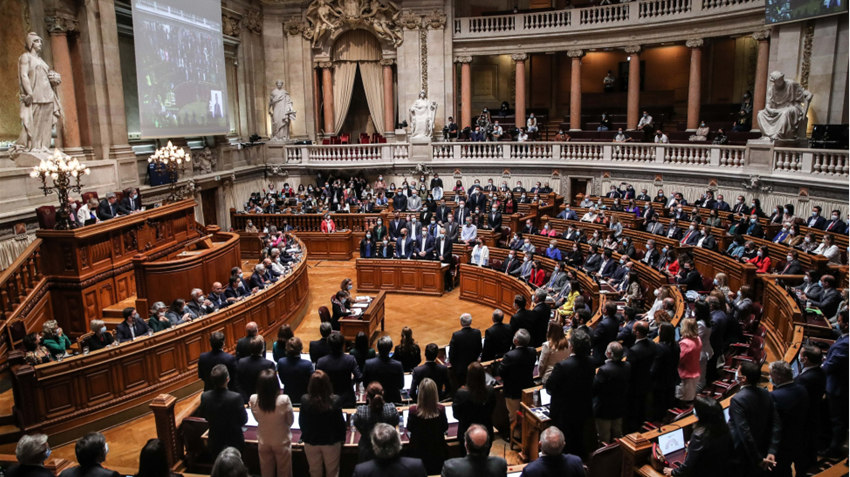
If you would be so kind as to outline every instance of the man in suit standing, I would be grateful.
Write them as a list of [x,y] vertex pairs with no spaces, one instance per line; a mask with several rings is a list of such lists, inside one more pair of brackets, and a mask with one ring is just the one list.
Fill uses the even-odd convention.
[[502,223],[502,214],[500,213],[497,205],[493,204],[491,208],[491,212],[487,217],[487,224],[488,228],[492,230],[497,232],[501,231]]
[[140,201],[138,197],[138,189],[133,188],[129,190],[119,204],[130,213],[140,211],[142,206]]
[[449,459],[445,462],[441,473],[442,477],[507,477],[507,462],[503,458],[490,455],[491,442],[488,431],[481,424],[474,424],[469,427],[464,436],[464,444],[467,453],[466,457]]
[[534,386],[534,368],[537,355],[535,348],[529,346],[531,338],[530,334],[527,330],[521,329],[515,333],[513,340],[514,349],[506,353],[497,372],[504,382],[503,390],[510,424],[517,420],[517,413],[520,409],[520,404],[523,390]]
[[402,259],[410,259],[414,252],[415,244],[408,236],[408,232],[407,228],[401,228],[401,234],[396,242],[395,251],[395,258]]
[[252,321],[245,325],[246,336],[238,340],[236,345],[235,356],[236,360],[246,357],[250,355],[250,344],[253,338],[257,336],[258,332],[258,325]]
[[377,343],[378,357],[368,359],[365,363],[362,374],[364,383],[371,383],[377,381],[382,385],[384,391],[383,395],[385,402],[400,404],[402,402],[400,390],[404,387],[404,372],[402,364],[400,362],[390,358],[390,353],[393,349],[393,340],[388,336],[382,336]]
[[809,306],[818,308],[822,312],[824,317],[832,317],[836,315],[841,299],[841,295],[835,288],[836,283],[834,277],[830,275],[823,275],[820,279],[820,285],[822,292],[819,297],[812,297],[804,293],[799,297],[804,301],[808,301]]
[[218,364],[212,369],[210,378],[214,388],[202,394],[199,409],[200,416],[205,418],[209,425],[209,445],[212,455],[217,456],[225,447],[233,447],[240,450],[244,448],[244,436],[241,427],[247,423],[248,416],[240,394],[227,389],[230,378],[227,368],[224,364]]
[[806,412],[805,422],[807,423],[807,429],[799,462],[799,467],[795,461],[795,468],[806,471],[817,463],[818,439],[820,435],[821,411],[824,405],[824,395],[826,391],[826,375],[821,366],[823,356],[820,349],[811,345],[803,345],[798,358],[803,368],[793,381],[797,384],[804,387],[807,391],[809,407]]
[[309,352],[312,364],[316,364],[322,357],[329,355],[331,351],[329,346],[328,339],[333,330],[332,324],[328,322],[321,323],[319,330],[321,337],[319,340],[311,341],[309,344]]
[[[237,361],[235,357],[223,350],[225,339],[225,335],[219,331],[211,333],[209,341],[211,346],[211,351],[207,352],[201,354],[198,361],[198,376],[204,383],[204,391],[208,391],[214,388],[211,378],[212,369],[219,364],[226,365],[229,375],[236,376],[236,367]],[[229,386],[230,391],[239,391],[235,380],[230,381]]]
[[480,330],[472,328],[472,316],[467,313],[463,313],[460,318],[461,329],[453,333],[449,345],[449,363],[456,376],[458,385],[461,386],[465,384],[467,368],[472,362],[477,361],[482,351],[481,334]]
[[236,367],[240,386],[240,391],[243,397],[244,402],[247,404],[251,395],[256,393],[256,383],[261,372],[267,369],[275,370],[275,364],[263,356],[265,349],[265,342],[262,336],[254,336],[249,345],[250,356],[239,359]]
[[526,309],[526,304],[527,304],[525,296],[517,294],[514,301],[514,307],[516,312],[510,319],[511,335],[512,336],[520,329],[530,330],[534,328],[537,315],[533,310]]
[[[113,470],[105,469],[102,465],[109,451],[105,436],[99,432],[92,432],[85,435],[76,442],[75,447],[75,453],[79,466],[73,467],[60,473],[60,477],[118,477],[119,473]],[[10,471],[9,476],[14,475]]]
[[452,240],[448,237],[446,227],[442,226],[433,242],[433,259],[450,266],[445,267],[444,280],[445,292],[451,292],[453,288],[453,281],[452,270],[453,256],[452,251],[453,247]]
[[655,342],[647,338],[650,329],[647,322],[641,320],[634,323],[632,328],[635,339],[634,343],[626,352],[626,359],[631,365],[628,406],[624,428],[625,435],[638,431],[646,419],[647,398],[652,387],[651,369],[657,353],[657,346]]
[[124,342],[131,341],[139,337],[147,335],[149,331],[148,325],[141,318],[134,307],[128,307],[123,310],[122,314],[124,318],[123,322],[117,325],[116,330],[116,339],[119,343]]
[[407,210],[407,197],[403,193],[402,189],[397,189],[396,194],[392,198],[392,207],[394,211],[399,211],[403,212]]
[[[51,453],[51,449],[48,440],[48,436],[43,434],[25,434],[20,437],[17,443],[15,450],[16,464],[11,465],[6,468],[5,474],[11,477],[55,477],[54,473],[44,467],[44,463]],[[62,472],[64,474],[70,473],[70,469]],[[77,466],[72,469],[79,469]]]
[[535,348],[540,347],[545,342],[552,310],[550,306],[546,303],[547,294],[545,290],[541,289],[536,289],[533,298],[533,312],[535,315],[533,328],[526,330],[530,333],[531,341],[531,346]]
[[97,217],[102,221],[111,219],[121,215],[127,215],[131,212],[124,208],[121,204],[117,203],[117,197],[112,191],[106,194],[106,198],[101,201],[97,209]]
[[334,332],[328,337],[331,353],[319,360],[316,366],[316,370],[321,370],[327,374],[332,384],[334,393],[341,398],[343,408],[353,408],[356,404],[354,385],[362,381],[362,375],[356,360],[353,356],[343,353],[345,338],[338,332]]
[[455,210],[452,215],[454,216],[456,223],[460,224],[465,223],[465,219],[470,216],[471,212],[469,208],[466,207],[466,203],[464,200],[460,200],[458,206]]
[[590,419],[593,414],[593,385],[595,374],[595,369],[590,357],[591,343],[590,338],[584,330],[580,328],[573,331],[569,338],[571,353],[570,357],[556,364],[549,378],[544,385],[551,398],[550,409],[552,424],[560,429],[568,429],[564,452],[581,457],[587,455],[585,434],[590,423]]
[[782,477],[791,477],[792,473],[791,468],[792,462],[799,475],[804,475],[802,465],[807,433],[811,432],[806,419],[809,405],[807,390],[793,381],[792,367],[787,363],[781,360],[772,362],[769,366],[770,377],[774,387],[771,395],[775,407],[780,418],[782,431],[778,450],[776,466],[772,474]]
[[434,240],[433,236],[424,230],[423,229],[421,234],[417,236],[414,243],[413,254],[417,259],[424,260],[433,260]]
[[735,451],[732,458],[741,476],[759,476],[763,472],[772,470],[776,463],[776,457],[781,435],[781,421],[768,391],[757,386],[760,376],[760,369],[755,363],[745,362],[739,366],[737,373],[742,384],[741,389],[731,398],[729,425]]
[[617,306],[615,302],[610,301],[605,303],[604,312],[604,316],[593,331],[593,356],[597,366],[601,366],[606,358],[606,351],[609,343],[616,341],[619,329],[619,322],[617,318]]
[[412,375],[411,388],[409,392],[411,399],[415,402],[419,384],[426,378],[431,378],[435,383],[441,400],[450,395],[452,390],[447,367],[436,362],[439,350],[438,346],[433,343],[429,343],[425,348],[424,354],[426,362],[414,368]]
[[623,436],[622,424],[628,399],[631,368],[631,364],[623,360],[623,347],[617,341],[613,341],[607,345],[605,363],[598,369],[593,383],[594,405],[594,414],[598,437],[601,443],[611,443],[613,439],[619,438]]
[[830,446],[823,454],[840,456],[844,443],[847,438],[848,426],[848,313],[845,309],[838,317],[838,327],[842,336],[829,348],[825,361],[822,366],[826,376],[826,395],[828,403],[832,428],[832,436]]
[[434,215],[438,223],[442,225],[447,221],[449,213],[451,215],[451,209],[446,204],[445,199],[441,199],[440,204],[435,211]]
[[389,225],[389,235],[393,240],[398,239],[401,235],[401,230],[406,227],[406,223],[404,219],[400,218],[398,210],[393,211],[394,216]]
[[293,404],[299,404],[303,395],[308,393],[308,387],[310,378],[314,372],[312,363],[308,360],[302,358],[303,345],[301,339],[297,337],[291,337],[286,344],[286,355],[279,359],[277,365],[278,377],[285,393],[290,399]]
[[585,477],[585,472],[581,459],[575,455],[563,454],[565,443],[565,436],[556,426],[550,426],[540,434],[539,447],[543,455],[525,466],[520,477]]
[[511,349],[512,341],[511,325],[503,323],[504,313],[499,309],[495,309],[492,316],[493,325],[485,331],[484,340],[481,356],[481,362],[490,361],[500,358]]
[[399,476],[414,477],[427,477],[427,472],[421,459],[405,457],[400,457],[402,446],[398,432],[394,427],[384,423],[377,423],[371,433],[371,442],[375,457],[374,459],[356,465],[352,477],[395,477]]

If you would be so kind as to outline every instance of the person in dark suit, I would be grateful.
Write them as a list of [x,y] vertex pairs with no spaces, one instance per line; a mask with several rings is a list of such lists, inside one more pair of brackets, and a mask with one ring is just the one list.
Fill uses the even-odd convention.
[[777,269],[777,272],[782,275],[798,275],[803,274],[803,267],[798,259],[798,252],[790,248],[786,257],[786,263],[781,269]]
[[804,369],[794,378],[794,382],[807,390],[809,407],[806,412],[805,420],[807,427],[799,461],[795,461],[795,468],[803,472],[813,467],[817,461],[818,439],[820,435],[821,421],[821,411],[824,405],[824,395],[826,391],[826,375],[821,366],[823,355],[820,349],[811,345],[803,345],[798,358]]
[[301,358],[303,347],[301,339],[297,337],[291,337],[286,344],[286,355],[280,359],[277,364],[278,377],[283,387],[283,391],[290,399],[293,404],[300,404],[300,400],[303,395],[307,394],[310,378],[314,372],[313,365],[310,361]]
[[361,239],[359,246],[360,258],[374,258],[377,254],[377,247],[375,242],[372,237],[372,233],[369,231],[367,231],[363,239]]
[[519,294],[515,296],[514,305],[516,312],[511,318],[510,323],[512,337],[519,329],[525,329],[527,330],[534,329],[535,324],[536,314],[533,310],[526,309],[526,300],[525,296]]
[[255,336],[251,341],[249,348],[250,356],[239,359],[236,366],[239,383],[239,390],[243,397],[245,403],[247,404],[251,395],[256,393],[256,382],[261,372],[266,369],[275,369],[275,364],[263,356],[266,348],[264,339],[260,336]]
[[196,288],[191,291],[191,299],[186,305],[186,312],[193,314],[192,319],[196,319],[211,313],[213,313],[217,310],[213,303],[208,299],[200,288]]
[[502,457],[490,456],[491,438],[483,425],[475,424],[468,428],[464,435],[464,445],[467,453],[466,457],[450,459],[445,462],[441,473],[442,477],[505,477],[507,473],[507,462]]
[[472,315],[465,313],[460,316],[461,330],[454,332],[449,343],[449,365],[454,372],[457,378],[458,385],[464,385],[467,367],[470,363],[477,361],[482,351],[481,334],[480,330],[472,328]]
[[134,340],[136,338],[147,335],[149,331],[149,327],[141,318],[134,307],[128,307],[123,310],[122,314],[125,320],[116,326],[116,340],[120,343]]
[[233,447],[241,451],[244,447],[244,437],[242,428],[247,422],[248,418],[242,397],[239,393],[229,391],[227,387],[230,379],[226,365],[220,364],[213,368],[210,378],[215,388],[202,394],[199,409],[199,415],[207,420],[209,425],[208,444],[212,455],[217,456],[225,447]]
[[127,215],[131,212],[125,208],[119,203],[117,202],[117,198],[115,194],[111,192],[106,194],[106,198],[101,201],[97,209],[97,217],[102,221],[112,219],[121,215]]
[[211,288],[211,292],[207,298],[213,306],[217,309],[221,309],[227,307],[230,303],[227,298],[224,288],[220,282],[214,282]]
[[104,435],[98,432],[92,432],[87,434],[78,440],[75,445],[75,453],[79,466],[68,469],[61,473],[59,477],[118,477],[119,473],[115,471],[103,468],[102,464],[105,460],[108,453],[108,447]]
[[224,292],[227,302],[232,303],[244,299],[251,295],[251,291],[248,287],[244,280],[241,279],[237,276],[231,276],[229,279],[229,283]]
[[[658,327],[658,340],[656,354],[650,372],[652,379],[653,401],[653,412],[652,419],[660,421],[675,403],[675,389],[679,380],[678,367],[680,355],[680,348],[675,339],[675,327],[670,323],[665,321]],[[656,313],[663,313],[669,317],[666,312],[661,311]]]
[[432,250],[433,259],[441,263],[450,265],[446,269],[444,275],[444,283],[445,291],[449,292],[453,290],[454,281],[452,274],[451,266],[453,262],[453,246],[452,241],[447,234],[446,227],[442,226],[433,242],[433,252]]
[[616,340],[619,329],[619,322],[617,318],[617,305],[613,302],[605,302],[604,316],[593,331],[593,357],[597,364],[597,366],[601,366],[604,361],[608,344]]
[[676,277],[676,284],[685,285],[688,291],[702,291],[703,286],[702,281],[702,277],[692,261],[690,259],[686,259],[681,265],[679,273]]
[[836,283],[835,278],[830,275],[823,275],[820,279],[820,284],[822,291],[819,297],[814,297],[803,294],[800,296],[801,300],[809,302],[812,307],[819,308],[824,317],[832,317],[836,315],[840,303],[842,299],[840,293],[835,289]]
[[328,338],[333,331],[332,326],[329,322],[326,322],[321,324],[319,329],[321,338],[319,340],[311,341],[309,345],[309,351],[311,362],[315,365],[321,358],[330,354],[331,350],[328,342]]
[[138,196],[138,189],[134,188],[125,193],[123,197],[120,202],[120,206],[131,213],[133,212],[140,211],[142,206],[141,201]]
[[423,233],[415,238],[413,248],[413,256],[418,259],[423,260],[432,260],[435,242],[434,237],[423,230]]
[[393,213],[394,215],[392,220],[390,220],[388,232],[390,237],[394,240],[401,236],[401,229],[406,228],[407,226],[406,221],[400,217],[398,208]]
[[[209,339],[212,350],[201,354],[198,361],[198,376],[204,383],[204,391],[208,391],[214,388],[211,378],[212,369],[218,364],[222,364],[227,367],[229,375],[236,377],[236,367],[237,361],[235,357],[223,350],[225,339],[225,335],[221,332],[212,332]],[[238,392],[237,381],[234,379],[230,381],[228,389]]]
[[774,468],[781,435],[781,421],[768,391],[757,386],[760,376],[760,368],[753,362],[743,362],[738,369],[738,376],[742,384],[740,390],[732,397],[730,405],[730,429],[734,446],[733,461],[741,476],[757,476]]
[[521,234],[522,236],[529,235],[537,235],[538,231],[537,227],[534,226],[532,221],[531,220],[527,220],[524,228],[522,229]]
[[398,189],[396,194],[392,198],[393,210],[396,211],[402,211],[402,212],[407,210],[407,197],[403,193],[401,189]]
[[362,381],[361,371],[357,364],[356,358],[343,352],[345,342],[344,338],[338,331],[330,334],[327,340],[330,347],[330,354],[319,359],[316,365],[316,370],[320,370],[327,374],[333,386],[334,394],[340,397],[343,408],[354,408],[356,403],[354,385]]
[[402,447],[398,431],[390,425],[383,423],[377,423],[371,433],[371,442],[375,455],[374,459],[358,464],[354,470],[353,477],[395,477],[399,476],[418,477],[427,477],[427,472],[421,459],[400,456]]
[[648,324],[644,321],[637,321],[631,326],[635,340],[633,345],[626,350],[626,361],[631,364],[631,371],[629,385],[629,394],[626,418],[624,425],[624,433],[629,434],[633,432],[638,432],[646,419],[647,398],[652,388],[651,370],[658,350],[655,342],[647,338],[649,331]]
[[826,222],[823,230],[830,233],[846,235],[847,229],[847,224],[840,219],[840,210],[833,210],[831,214],[830,220]]
[[607,345],[605,362],[597,371],[593,385],[594,403],[593,408],[598,437],[601,443],[611,443],[613,439],[623,437],[623,430],[622,425],[628,400],[631,369],[631,363],[623,361],[623,348],[620,343],[613,341]]
[[363,381],[365,383],[379,382],[383,388],[385,401],[398,404],[402,402],[400,390],[404,387],[404,369],[400,362],[390,358],[390,354],[393,350],[393,340],[388,336],[383,336],[378,341],[377,345],[378,357],[367,360],[362,371]]
[[521,477],[585,477],[584,467],[580,458],[574,455],[562,453],[565,445],[565,436],[556,426],[550,426],[540,434],[539,445],[542,454],[539,458],[526,465],[522,472]]
[[618,267],[618,262],[613,257],[613,252],[610,248],[603,251],[603,258],[596,276],[605,279],[609,279],[616,271]]
[[48,436],[43,434],[24,434],[18,441],[15,452],[18,463],[10,466],[6,470],[6,475],[12,477],[54,477],[55,474],[44,467],[44,461],[48,458],[50,451],[50,447],[48,443]]
[[759,239],[764,238],[764,232],[762,227],[760,224],[756,215],[751,215],[749,222],[746,226],[745,234]]
[[426,362],[414,368],[412,375],[411,388],[409,391],[410,397],[415,402],[419,385],[424,379],[429,378],[435,382],[440,399],[444,399],[451,394],[451,384],[448,373],[448,368],[444,365],[437,363],[436,361],[439,349],[437,345],[433,343],[429,343],[425,348],[424,354]]
[[793,463],[799,474],[804,474],[801,466],[805,448],[806,436],[811,431],[806,420],[809,405],[808,400],[808,393],[805,387],[797,384],[793,381],[793,374],[790,364],[780,360],[772,362],[769,367],[770,377],[774,386],[771,397],[781,422],[781,436],[778,449],[776,466],[772,473],[781,477],[792,477],[791,467]]
[[490,361],[500,358],[511,349],[512,341],[511,325],[503,323],[504,314],[500,309],[495,309],[492,316],[493,325],[485,331],[484,340],[481,356],[481,362]]
[[246,336],[239,339],[236,345],[235,356],[237,360],[245,357],[250,356],[250,344],[253,338],[258,335],[258,325],[253,321],[246,324],[245,328],[246,332]]
[[822,453],[828,455],[841,455],[844,442],[847,438],[848,422],[848,314],[846,308],[838,317],[838,327],[842,336],[829,348],[825,361],[822,366],[826,376],[826,394],[832,427],[832,436],[830,446]]
[[439,224],[444,224],[447,220],[448,216],[451,212],[451,208],[447,206],[444,199],[441,199],[439,205],[434,212],[434,216]]
[[407,228],[402,228],[400,237],[396,240],[395,249],[395,258],[402,259],[409,259],[413,255],[415,247],[414,241],[409,237]]
[[814,206],[813,210],[811,215],[806,222],[806,226],[817,229],[822,230],[825,228],[827,221],[822,215],[822,208],[819,206]]
[[487,226],[490,230],[497,231],[501,231],[502,223],[502,214],[500,213],[497,205],[493,204],[491,208],[491,212],[487,215]]
[[699,224],[695,222],[690,225],[688,230],[684,232],[684,235],[679,243],[684,246],[695,246],[700,238],[699,228]]
[[520,260],[517,259],[514,251],[509,251],[508,255],[504,261],[500,270],[504,273],[511,274],[519,268],[521,264]]
[[[551,397],[550,412],[552,423],[560,429],[569,429],[564,450],[568,453],[584,458],[587,454],[587,449],[585,435],[589,429],[585,428],[591,423],[590,418],[593,414],[593,383],[595,375],[595,368],[590,358],[591,344],[590,336],[583,329],[579,328],[572,332],[570,339],[571,356],[555,365],[551,374],[544,386]],[[594,445],[596,440],[594,435]]]
[[694,415],[698,418],[687,447],[687,454],[684,462],[677,469],[663,468],[664,475],[678,477],[708,477],[723,476],[733,474],[729,459],[733,449],[730,432],[725,420],[722,406],[713,399],[702,396],[697,396],[694,402]]
[[498,375],[502,377],[504,394],[509,420],[512,424],[517,419],[517,413],[520,409],[520,404],[523,390],[534,386],[534,371],[537,355],[535,348],[530,346],[531,336],[527,330],[520,329],[514,336],[513,341],[514,349],[505,354],[498,369]]
[[249,280],[249,287],[252,289],[256,289],[261,290],[265,288],[271,284],[271,281],[265,277],[266,271],[265,266],[261,263],[256,265],[255,266],[253,272]]
[[535,315],[533,328],[526,330],[530,333],[531,341],[529,345],[535,348],[541,347],[546,340],[546,336],[548,331],[548,324],[550,320],[552,308],[546,302],[547,294],[545,290],[541,289],[537,289],[533,296],[533,303],[534,307],[532,311]]

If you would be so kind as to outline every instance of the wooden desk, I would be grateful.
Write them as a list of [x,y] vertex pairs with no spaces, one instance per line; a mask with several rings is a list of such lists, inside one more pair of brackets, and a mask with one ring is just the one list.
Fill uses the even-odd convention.
[[394,292],[441,296],[445,289],[445,273],[449,266],[438,261],[420,260],[378,259],[356,259],[356,266],[357,292],[373,292],[383,290],[387,292]]
[[347,231],[331,233],[313,232],[293,232],[292,234],[299,238],[305,245],[310,252],[311,259],[318,260],[337,260],[346,261],[352,259],[354,248],[352,244],[352,232],[348,229]]
[[487,306],[504,310],[513,310],[513,305],[516,295],[521,295],[525,297],[527,302],[531,303],[533,293],[531,287],[520,280],[493,269],[466,264],[461,264],[459,272],[460,276],[460,298],[478,303]]
[[359,317],[344,317],[339,320],[341,334],[349,341],[353,342],[360,331],[364,332],[369,338],[371,343],[373,336],[377,333],[378,325],[383,332],[385,325],[385,303],[386,292],[381,290]]

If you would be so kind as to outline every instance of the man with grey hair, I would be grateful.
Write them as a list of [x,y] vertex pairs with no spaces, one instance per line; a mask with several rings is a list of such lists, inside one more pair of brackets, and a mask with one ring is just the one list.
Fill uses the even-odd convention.
[[258,324],[252,321],[245,325],[246,336],[238,340],[236,345],[235,356],[237,360],[250,355],[249,347],[253,337],[257,336],[258,332]]
[[461,330],[454,332],[450,341],[448,348],[449,365],[456,375],[459,386],[465,384],[467,368],[471,363],[478,360],[482,350],[481,333],[479,329],[472,328],[472,315],[465,313],[460,316]]
[[31,435],[23,435],[19,440],[16,447],[16,457],[18,464],[12,466],[7,470],[6,474],[11,477],[53,477],[53,473],[44,468],[43,464],[50,454],[50,447],[48,443],[48,436],[43,434],[33,434]]
[[382,386],[384,391],[384,398],[385,402],[396,403],[401,403],[402,401],[400,390],[404,387],[404,370],[401,362],[395,360],[390,358],[390,353],[393,349],[393,340],[388,336],[382,336],[378,341],[377,346],[378,356],[367,360],[363,369],[363,381],[365,385],[375,381],[379,382]]
[[493,325],[485,331],[484,340],[481,356],[481,362],[490,361],[500,358],[511,349],[512,341],[511,325],[503,323],[504,313],[499,309],[495,309],[492,316]]
[[193,320],[215,312],[216,308],[210,300],[206,296],[202,289],[198,288],[194,288],[191,292],[191,300],[186,305],[186,311],[191,314]]
[[68,469],[61,473],[59,477],[119,477],[118,472],[102,468],[101,464],[104,462],[109,451],[109,447],[105,439],[104,435],[98,432],[91,432],[78,439],[75,445],[75,455],[79,466]]
[[[794,382],[791,366],[786,361],[778,360],[769,364],[769,376],[774,388],[770,394],[781,422],[781,431],[776,463],[773,473],[780,476],[790,476],[792,462],[795,469],[806,469],[807,454],[806,456],[808,435],[811,431],[810,424],[807,419],[809,403],[809,395],[805,387]],[[804,474],[801,470],[798,474]]]
[[534,294],[533,299],[533,311],[535,314],[534,325],[533,329],[527,330],[531,336],[531,344],[534,348],[541,347],[546,340],[546,336],[548,332],[548,324],[551,318],[552,308],[546,303],[547,293],[544,289],[537,289]]
[[472,424],[464,435],[464,445],[467,452],[466,457],[450,459],[445,462],[441,473],[442,477],[505,477],[507,473],[507,462],[502,457],[490,456],[491,441],[489,433],[485,427],[479,424]]
[[623,360],[624,351],[622,345],[618,341],[613,341],[608,344],[605,354],[606,361],[598,370],[594,379],[593,389],[594,401],[594,414],[599,440],[604,443],[611,443],[612,439],[622,437],[622,423],[628,399],[628,390],[631,368],[631,364]]
[[102,221],[108,220],[123,215],[129,215],[130,211],[124,208],[117,200],[115,193],[110,192],[106,194],[106,198],[101,201],[97,209],[97,217]]
[[528,464],[523,470],[521,477],[547,477],[551,476],[566,477],[584,477],[585,473],[581,459],[575,455],[562,453],[565,443],[565,436],[556,426],[550,426],[540,434],[539,445],[543,455],[538,459]]
[[421,459],[399,456],[402,447],[399,435],[395,428],[385,423],[377,423],[371,433],[371,441],[375,459],[358,464],[354,469],[353,477],[395,477],[399,476],[416,477],[425,477],[427,473]]
[[534,386],[534,378],[533,373],[537,355],[535,348],[529,346],[531,338],[529,332],[524,329],[519,329],[515,334],[513,340],[514,349],[505,354],[497,373],[502,377],[504,385],[503,389],[509,420],[512,424],[516,420],[520,405],[523,390]]
[[271,284],[270,280],[265,277],[266,271],[264,264],[260,263],[260,264],[255,265],[254,269],[249,281],[250,288],[255,289],[261,290],[265,288]]

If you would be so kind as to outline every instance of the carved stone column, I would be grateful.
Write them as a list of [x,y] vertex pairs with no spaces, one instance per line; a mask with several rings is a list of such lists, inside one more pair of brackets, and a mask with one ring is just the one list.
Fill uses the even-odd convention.
[[765,108],[766,98],[766,92],[768,77],[769,51],[769,42],[770,30],[763,30],[752,34],[753,38],[758,41],[757,56],[757,63],[753,99],[753,111],[752,132],[759,132],[759,127],[757,119],[757,113]]
[[686,41],[686,45],[691,51],[689,79],[688,101],[687,130],[692,131],[698,127],[700,119],[701,83],[701,70],[703,39],[692,39]]
[[333,94],[332,72],[333,62],[319,62],[318,65],[322,70],[322,88],[324,120],[324,136],[333,136],[335,131],[334,103]]
[[61,76],[61,83],[58,87],[59,97],[61,102],[63,117],[61,130],[62,144],[65,153],[71,155],[82,154],[78,116],[73,73],[67,35],[77,30],[77,21],[58,15],[45,18],[50,36],[53,55],[54,70]]
[[625,46],[624,51],[630,56],[628,89],[627,104],[627,129],[631,130],[635,129],[638,123],[639,111],[640,85],[640,60],[639,53],[641,49],[640,45]]
[[461,115],[459,123],[460,129],[472,126],[471,91],[471,66],[472,56],[463,56],[455,58],[455,62],[461,64]]
[[568,50],[567,55],[572,58],[571,63],[571,83],[570,106],[570,131],[577,131],[581,130],[581,59],[584,54],[583,50]]
[[518,53],[512,55],[512,59],[516,62],[516,78],[515,82],[516,90],[515,108],[516,128],[524,128],[526,124],[525,112],[526,114],[526,97],[525,74],[525,62],[528,56],[526,53]]
[[393,79],[393,73],[392,66],[395,62],[395,60],[391,58],[386,58],[381,60],[381,64],[383,67],[383,85],[384,107],[384,128],[386,132],[395,132],[394,100]]

